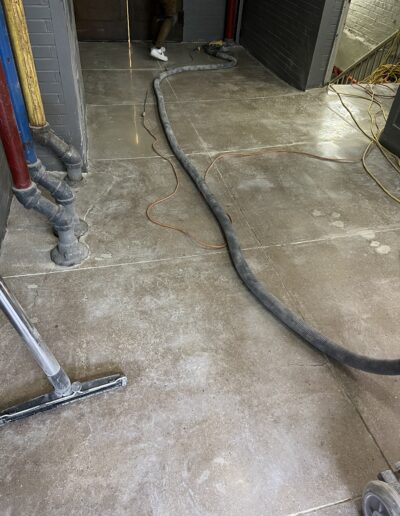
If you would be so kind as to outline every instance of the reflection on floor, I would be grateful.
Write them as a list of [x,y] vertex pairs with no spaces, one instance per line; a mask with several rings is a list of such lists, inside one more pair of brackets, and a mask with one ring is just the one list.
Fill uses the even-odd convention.
[[[162,140],[151,91],[151,79],[162,69],[142,45],[134,45],[132,69],[125,44],[82,44],[82,61],[88,107],[90,172],[77,193],[80,214],[91,225],[86,240],[92,254],[83,265],[66,271],[51,264],[48,257],[55,240],[48,225],[37,215],[26,212],[14,202],[0,263],[1,271],[66,369],[76,378],[122,369],[130,379],[127,389],[39,416],[1,430],[0,486],[2,514],[59,515],[69,514],[134,515],[219,515],[228,516],[309,514],[353,516],[359,513],[359,498],[365,483],[400,457],[400,443],[396,431],[400,409],[399,379],[375,377],[339,367],[295,338],[260,307],[235,276],[225,250],[204,251],[183,235],[152,225],[145,216],[146,205],[175,187],[171,166],[153,153],[152,140],[142,126],[143,101],[148,90],[147,118]],[[363,171],[361,164],[322,162],[288,154],[270,154],[221,160],[208,183],[229,212],[252,267],[273,293],[321,330],[352,349],[375,356],[398,357],[400,286],[400,210]],[[202,171],[218,152],[279,146],[343,158],[358,159],[368,140],[357,130],[336,96],[322,89],[303,94],[283,83],[242,50],[236,50],[240,65],[234,70],[172,77],[164,86],[170,117],[180,143]],[[1,344],[2,405],[42,392],[47,386],[5,319],[1,318]],[[181,172],[179,196],[154,210],[162,220],[185,227],[199,238],[220,243],[220,232],[189,180]],[[169,46],[170,65],[212,60],[186,44]],[[398,178],[377,152],[369,159],[380,179],[396,193],[400,193]],[[366,102],[359,99],[345,98],[362,124],[369,124]]]

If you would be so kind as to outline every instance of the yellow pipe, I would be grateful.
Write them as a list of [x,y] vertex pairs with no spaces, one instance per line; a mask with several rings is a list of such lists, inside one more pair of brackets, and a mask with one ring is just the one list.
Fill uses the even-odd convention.
[[24,96],[30,124],[35,127],[42,127],[46,125],[46,118],[43,105],[35,66],[29,37],[23,5],[22,0],[3,0],[3,4],[7,21],[9,33],[13,48],[15,60],[17,65],[20,81]]

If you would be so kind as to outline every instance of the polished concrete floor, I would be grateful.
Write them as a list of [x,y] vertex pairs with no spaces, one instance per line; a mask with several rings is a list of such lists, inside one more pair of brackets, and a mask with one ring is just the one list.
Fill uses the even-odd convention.
[[[0,514],[5,515],[111,515],[158,516],[358,515],[363,485],[400,458],[399,429],[400,379],[373,376],[338,366],[291,334],[259,306],[235,275],[225,250],[205,250],[183,235],[152,225],[145,216],[146,205],[175,187],[171,166],[153,153],[152,140],[142,126],[143,102],[148,89],[147,119],[159,136],[162,152],[169,153],[156,119],[150,84],[162,66],[148,58],[146,47],[134,44],[131,69],[125,44],[82,44],[82,62],[88,107],[90,171],[77,193],[78,209],[91,228],[84,240],[92,251],[86,263],[66,271],[49,262],[49,251],[56,241],[47,223],[34,213],[27,213],[14,201],[0,260],[0,270],[51,348],[75,380],[123,370],[130,381],[125,389],[91,399],[5,427],[0,434]],[[398,357],[400,326],[400,207],[383,193],[357,163],[319,162],[300,155],[271,153],[221,160],[209,178],[210,186],[230,214],[250,264],[271,291],[320,330],[351,349],[374,356]],[[229,150],[265,149],[271,146],[357,160],[367,143],[334,94],[321,89],[304,94],[284,84],[239,48],[237,69],[223,72],[192,73],[171,78],[164,86],[170,116],[179,141],[201,171],[218,152]],[[3,316],[1,323],[1,405],[45,392],[47,384]],[[176,198],[154,210],[162,221],[182,226],[203,240],[220,243],[221,233],[191,183],[180,172],[181,187]],[[400,194],[399,179],[377,151],[368,158],[374,172],[395,193]],[[184,45],[169,46],[170,65],[208,62],[212,59]],[[368,101],[346,97],[359,122],[368,128]],[[382,100],[387,110],[392,100]]]

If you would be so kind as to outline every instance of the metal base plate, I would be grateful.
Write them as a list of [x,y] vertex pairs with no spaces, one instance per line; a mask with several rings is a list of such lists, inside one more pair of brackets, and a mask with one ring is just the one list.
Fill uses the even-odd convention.
[[74,382],[72,385],[72,392],[66,396],[58,397],[52,392],[14,406],[0,412],[0,427],[8,423],[16,421],[20,419],[28,417],[38,413],[50,410],[64,404],[71,403],[90,396],[114,389],[126,386],[127,382],[127,378],[120,374],[116,374],[109,376],[84,382]]
[[77,265],[81,263],[89,256],[89,249],[86,245],[81,242],[78,242],[74,249],[69,248],[64,252],[60,252],[59,246],[57,246],[51,250],[50,255],[53,262],[60,266],[70,266]]

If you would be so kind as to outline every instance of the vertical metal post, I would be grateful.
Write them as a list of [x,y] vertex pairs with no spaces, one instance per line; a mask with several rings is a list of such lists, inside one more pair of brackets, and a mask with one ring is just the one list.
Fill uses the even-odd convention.
[[225,39],[228,41],[233,41],[235,36],[236,21],[237,7],[237,0],[227,0],[226,9],[225,33]]
[[59,363],[43,341],[40,335],[34,326],[29,321],[24,311],[16,299],[8,289],[3,280],[0,276],[0,307],[24,342],[39,366],[48,378],[49,382],[53,385],[56,395],[61,397],[71,393],[71,383],[69,378],[61,367]]
[[239,0],[239,2],[237,20],[236,32],[235,41],[236,44],[240,44],[240,36],[242,24],[243,14],[244,4],[244,0]]

